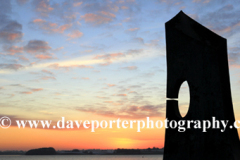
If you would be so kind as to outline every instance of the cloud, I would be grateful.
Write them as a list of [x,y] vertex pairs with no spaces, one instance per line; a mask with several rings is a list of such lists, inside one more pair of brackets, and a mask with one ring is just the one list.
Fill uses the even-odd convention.
[[131,28],[126,31],[129,31],[131,32],[139,30],[141,28]]
[[30,0],[17,0],[17,3],[20,5],[22,5],[29,1]]
[[194,0],[191,2],[196,3],[201,3],[199,2],[205,3],[209,3],[211,1],[209,0]]
[[81,17],[82,20],[83,18],[86,23],[90,23],[94,25],[99,25],[106,24],[112,21],[115,17],[112,15],[115,15],[107,12],[102,11],[104,12],[101,12],[101,15],[92,13],[88,13],[82,16]]
[[35,55],[35,59],[36,58],[40,60],[54,59],[54,57],[48,52],[52,49],[51,48],[48,44],[47,42],[40,40],[30,40],[26,46],[25,45],[24,50],[28,53]]
[[110,61],[118,58],[124,56],[124,53],[112,53],[112,54],[98,55],[97,55],[92,59],[103,59],[107,61]]
[[17,53],[22,53],[23,51],[23,47],[13,46],[3,46],[3,50],[6,52],[10,55],[15,55]]
[[29,59],[22,55],[18,56],[17,56],[20,60],[25,61],[29,61]]
[[48,44],[47,42],[39,40],[30,40],[26,46],[24,48],[26,52],[34,54],[37,53],[44,53],[51,49],[51,48]]
[[16,71],[20,69],[24,68],[24,66],[20,64],[0,64],[0,68],[2,69],[15,70]]
[[110,87],[117,86],[114,84],[107,84],[109,88]]
[[83,33],[77,30],[75,30],[70,33],[66,35],[69,37],[69,40],[79,38],[83,36]]
[[234,30],[235,29],[239,29],[240,25],[240,17],[238,16],[237,16],[240,10],[235,8],[233,5],[228,5],[230,4],[226,5],[217,10],[212,11],[202,16],[199,20],[202,24],[204,24],[214,31],[216,32],[223,33],[227,33]]
[[[95,68],[91,65],[103,65],[101,66],[112,64],[110,63],[115,63],[135,61],[140,59],[152,57],[159,56],[158,52],[154,50],[144,50],[140,49],[138,50],[129,50],[124,53],[116,53],[104,54],[88,55],[77,57],[70,59],[65,59],[53,62],[37,63],[33,62],[29,65],[25,67],[24,71],[30,71],[36,69],[43,69],[50,68],[58,70],[59,69],[64,69],[68,71],[68,70],[76,68],[87,68],[91,69]],[[34,52],[40,51],[46,51],[46,50],[51,47],[47,45],[47,47],[42,47],[45,49],[41,49],[41,47],[30,47],[30,52],[33,52],[32,54],[38,55],[40,53],[36,53]],[[9,73],[7,74],[14,73],[15,72],[8,71],[4,71],[4,73]],[[51,55],[48,53],[41,53],[45,55]]]
[[119,94],[116,96],[126,97],[128,95],[126,94]]
[[35,9],[35,12],[36,10],[39,14],[40,12],[40,15],[44,17],[48,17],[49,13],[55,9],[51,7],[53,6],[50,6],[49,1],[50,0],[33,0],[33,1],[32,3]]
[[81,79],[85,80],[89,80],[89,78],[87,77],[82,77]]
[[92,69],[93,67],[92,66],[84,65],[66,65],[62,66],[57,63],[53,64],[52,64],[47,67],[58,70],[59,69],[63,69],[68,70],[74,68],[87,68]]
[[39,55],[35,55],[36,58],[42,60],[51,59],[55,59],[50,55],[45,55],[41,54]]
[[[122,107],[118,109],[114,108],[115,109],[104,107],[96,107],[98,108],[92,107],[77,107],[76,110],[83,112],[91,113],[97,115],[109,117],[118,118],[124,118],[137,119],[149,117],[163,117],[165,116],[163,112],[162,111],[163,108],[165,108],[165,104],[160,104],[162,105],[148,105],[136,106],[134,105],[126,107]],[[113,103],[115,102],[109,101],[107,103]]]
[[100,12],[100,13],[105,16],[115,18],[117,16],[114,14],[109,12],[103,11]]
[[24,91],[26,92],[19,92],[22,94],[32,94],[32,92],[28,91]]
[[229,47],[229,52],[228,57],[230,65],[230,67],[234,67],[234,64],[236,68],[236,64],[238,64],[238,62],[240,55],[240,48],[238,47]]
[[20,87],[23,87],[23,85],[19,84],[12,84],[8,86]]
[[68,24],[58,25],[57,23],[49,22],[45,20],[41,19],[34,19],[31,24],[36,25],[38,28],[39,29],[45,30],[47,34],[48,33],[64,33],[65,31],[66,30],[67,30],[72,27],[72,24]]
[[52,76],[45,76],[41,78],[39,79],[41,80],[56,80],[56,78]]
[[4,26],[5,27],[0,28],[0,38],[1,42],[12,43],[12,42],[16,42],[20,41],[23,35],[21,32],[22,26],[22,25],[15,21],[11,21],[13,22],[10,22]]
[[41,72],[51,75],[55,75],[50,71],[43,69]]
[[121,9],[129,9],[129,7],[125,6],[121,6]]
[[121,69],[132,70],[136,70],[138,68],[135,66],[126,66],[128,67],[124,67]]
[[34,88],[36,89],[31,89],[32,92],[36,92],[41,91],[44,89],[42,88]]
[[0,22],[1,20],[0,29],[0,42],[3,43],[13,43],[18,42],[22,39],[23,35],[22,30],[22,25],[16,21],[9,18],[12,16],[10,16],[12,8],[11,7],[11,1],[7,0],[1,0],[0,11]]
[[81,5],[83,2],[75,2],[74,4],[73,2],[73,7],[77,7]]
[[53,50],[55,51],[59,51],[65,48],[63,47],[59,47]]

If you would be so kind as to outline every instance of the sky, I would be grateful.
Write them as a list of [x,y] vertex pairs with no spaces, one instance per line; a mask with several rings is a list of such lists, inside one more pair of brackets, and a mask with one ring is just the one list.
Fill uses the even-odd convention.
[[[240,118],[240,74],[240,49],[239,45],[240,39],[240,4],[235,0],[230,1],[224,0],[91,0],[0,0],[0,117],[7,116],[13,119],[33,120],[38,119],[51,120],[55,122],[63,117],[70,120],[110,120],[119,118],[130,120],[145,120],[147,116],[154,120],[164,120],[166,104],[166,64],[165,23],[182,10],[189,16],[214,32],[227,39],[229,64],[232,96],[236,120]],[[98,148],[102,149],[164,147],[165,129],[144,129],[140,132],[136,132],[136,129],[98,129],[93,134],[87,129],[60,130],[56,129],[19,129],[13,124],[9,129],[0,129],[1,150],[27,150],[32,148],[51,147],[58,149],[89,149]],[[180,112],[183,116],[188,112],[189,90],[186,82],[180,89]]]

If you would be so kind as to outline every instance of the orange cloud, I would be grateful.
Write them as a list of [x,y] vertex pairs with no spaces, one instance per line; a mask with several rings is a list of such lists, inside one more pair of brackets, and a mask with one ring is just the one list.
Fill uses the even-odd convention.
[[17,53],[22,53],[23,51],[23,47],[13,46],[9,46],[11,47],[4,47],[4,50],[7,52],[9,53],[7,54],[14,55]]
[[64,49],[64,47],[60,47],[53,50],[58,51],[59,51],[63,49]]
[[64,31],[68,29],[73,25],[71,24],[64,24],[60,26],[56,23],[48,22],[42,19],[36,19],[31,22],[34,22],[32,23],[36,25],[41,29],[47,31],[49,33],[61,33],[66,32]]
[[[98,108],[92,107],[78,107],[75,109],[81,112],[91,113],[97,115],[99,115],[107,117],[122,118],[137,118],[135,119],[150,117],[163,117],[164,115],[162,111],[162,108],[165,108],[165,103],[163,106],[163,104],[161,105],[149,105],[137,106],[133,105],[125,107],[119,108],[118,110],[110,108],[104,107],[96,107]],[[115,104],[116,105],[121,105],[121,104],[113,102],[114,101],[105,101],[105,103],[110,103],[111,105]]]
[[121,6],[121,9],[129,9],[129,7],[125,6]]
[[44,89],[42,88],[37,88],[35,89],[31,89],[32,92],[36,92],[41,91]]
[[57,70],[60,69],[64,69],[68,70],[74,68],[91,68],[89,69],[94,68],[92,66],[84,65],[69,65],[61,66],[57,63],[53,64],[52,64],[47,67],[55,69]]
[[74,5],[72,6],[76,7],[80,6],[83,2],[77,2],[72,4]]
[[42,60],[51,59],[53,59],[53,57],[49,55],[45,55],[41,54],[42,55],[36,55],[35,57]]
[[86,21],[84,22],[91,23],[94,25],[99,25],[108,23],[112,21],[112,17],[107,17],[91,13],[88,13],[83,16],[80,17]]
[[21,33],[13,33],[6,31],[1,31],[0,34],[0,38],[3,38],[9,41],[16,41],[21,38],[22,38],[23,34]]
[[230,65],[230,68],[240,68],[240,65],[238,64],[234,64]]
[[18,59],[25,61],[29,61],[29,59],[22,55],[18,57],[20,58]]
[[136,70],[138,68],[135,66],[129,66],[127,67],[123,67],[122,69],[132,70]]
[[68,29],[73,25],[71,24],[65,24],[55,29],[52,29],[52,31],[59,33],[63,33],[63,32]]
[[36,11],[38,12],[43,16],[48,16],[49,12],[51,12],[54,8],[51,7],[48,0],[35,0],[34,2]]
[[119,94],[116,96],[127,96],[127,94]]
[[115,84],[106,84],[110,87],[117,86]]
[[33,93],[29,91],[27,92],[19,92],[22,94],[31,94]]
[[114,18],[116,17],[116,15],[109,12],[103,11],[99,12],[103,15]]
[[18,70],[24,68],[24,66],[20,64],[0,64],[0,68],[3,69],[16,70]]
[[131,28],[126,31],[132,31],[130,32],[134,31],[139,30],[139,28]]
[[85,80],[89,80],[89,78],[87,77],[82,77],[81,79]]
[[74,39],[79,38],[83,36],[83,33],[77,30],[73,31],[67,35],[69,38],[70,39]]
[[116,59],[125,55],[122,53],[112,53],[112,54],[98,55],[93,58],[94,59],[100,59],[109,60]]
[[42,52],[46,52],[50,49],[52,48],[48,45],[48,44],[47,42],[39,40],[32,40],[28,42],[28,44],[23,48],[29,53],[33,53]]
[[45,20],[41,19],[36,19],[32,21],[35,23],[40,23],[47,22]]
[[122,105],[122,103],[115,102],[111,101],[104,101],[104,103],[108,103],[112,105],[117,106]]
[[42,80],[56,80],[56,78],[52,76],[45,76],[40,79]]
[[48,75],[52,75],[54,74],[50,71],[43,69],[42,72],[45,73],[50,74]]

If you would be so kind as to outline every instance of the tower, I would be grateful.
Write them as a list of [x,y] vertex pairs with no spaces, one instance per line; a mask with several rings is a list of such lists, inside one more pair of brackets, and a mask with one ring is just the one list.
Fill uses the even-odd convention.
[[197,121],[210,120],[211,122],[213,116],[218,120],[227,120],[229,121],[225,131],[221,133],[220,129],[208,129],[207,132],[202,132],[202,129],[194,129],[194,124],[191,124],[191,128],[186,130],[185,132],[178,132],[178,129],[166,129],[165,137],[164,160],[240,160],[240,151],[238,134],[235,128],[231,128],[235,120],[231,95],[229,73],[227,51],[227,41],[223,38],[206,28],[189,17],[181,11],[179,13],[165,24],[166,32],[167,66],[167,98],[178,98],[178,93],[181,85],[184,81],[188,81],[190,92],[190,102],[188,112],[185,117],[180,116],[177,100],[167,100],[166,118],[170,121],[190,120]]

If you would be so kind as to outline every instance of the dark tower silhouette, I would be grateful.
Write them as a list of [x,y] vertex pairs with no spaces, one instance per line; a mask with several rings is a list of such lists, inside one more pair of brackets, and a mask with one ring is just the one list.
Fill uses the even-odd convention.
[[216,117],[216,120],[229,120],[228,125],[225,131],[221,133],[220,129],[208,129],[207,132],[202,132],[202,129],[194,129],[192,124],[190,129],[188,129],[184,132],[178,132],[178,129],[166,129],[165,137],[164,160],[240,160],[240,151],[238,134],[235,128],[231,128],[235,120],[231,95],[229,73],[227,51],[227,41],[195,21],[180,11],[177,15],[165,24],[166,32],[167,66],[167,98],[178,98],[179,88],[184,81],[188,81],[190,92],[190,103],[188,112],[185,117],[180,116],[177,100],[167,100],[166,118],[170,121],[173,120],[177,121],[182,120],[200,120],[201,122],[204,120],[208,120],[212,121],[212,117]]

